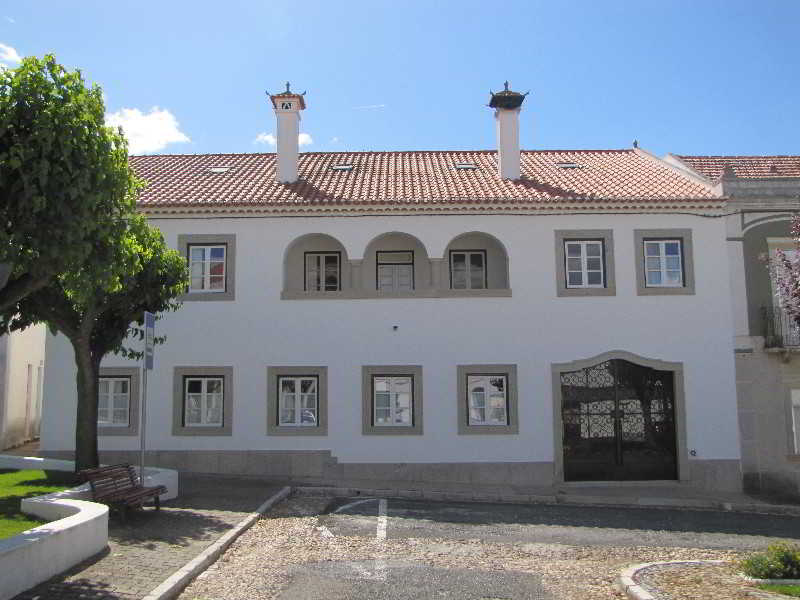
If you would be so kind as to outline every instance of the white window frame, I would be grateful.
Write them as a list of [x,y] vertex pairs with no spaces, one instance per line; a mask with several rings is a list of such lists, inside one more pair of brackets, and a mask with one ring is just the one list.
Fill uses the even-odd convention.
[[[278,427],[317,427],[319,423],[319,386],[320,384],[318,376],[278,376],[277,380],[278,388]],[[313,394],[314,402],[314,421],[310,423],[301,421],[302,411],[309,409],[303,408],[302,397],[312,394],[303,394],[301,391],[303,381],[314,381],[314,390]],[[283,382],[289,380],[294,382],[295,389],[293,401],[294,406],[293,408],[295,417],[293,422],[282,421],[283,415],[284,399]]]
[[[312,292],[323,292],[340,291],[342,288],[342,268],[341,253],[337,251],[308,252],[304,253],[303,265],[304,275],[304,290]],[[337,267],[337,286],[335,290],[326,289],[325,278],[325,264],[324,257],[335,256]],[[317,260],[317,267],[316,271],[318,275],[316,284],[312,287],[309,280],[310,271],[308,267],[309,258],[313,258]]]
[[[226,292],[227,284],[227,258],[228,254],[226,244],[193,244],[189,243],[187,248],[189,269],[189,293],[222,293]],[[223,284],[222,288],[210,288],[211,276],[211,267],[212,263],[219,263],[219,260],[212,261],[210,256],[212,249],[223,249],[222,270],[223,268],[222,277]],[[203,264],[203,287],[199,288],[192,287],[192,280],[193,266],[196,264]],[[192,252],[197,249],[204,249],[204,257],[202,261],[193,261]]]
[[[97,423],[99,427],[115,427],[126,428],[130,427],[131,388],[132,384],[130,377],[100,377],[98,391],[98,416]],[[124,423],[120,422],[114,422],[114,411],[122,409],[115,409],[117,398],[125,398],[126,402],[126,420]],[[113,383],[124,381],[127,385],[127,393],[123,394],[116,394],[113,390]],[[99,388],[105,382],[108,386],[108,391],[106,394],[106,407],[102,408],[102,399],[103,395]],[[105,411],[107,416],[105,420],[101,420],[101,411]]]
[[[400,250],[396,251],[376,251],[376,289],[385,292],[404,292],[413,291],[415,287],[414,250]],[[381,267],[391,267],[392,275],[392,286],[389,288],[381,288]],[[399,269],[396,267],[410,267],[410,287],[401,289],[400,284]],[[410,255],[410,261],[405,261],[393,260],[390,258],[382,258],[382,255],[390,255],[392,254],[406,254]]]
[[[184,376],[184,383],[183,408],[183,417],[184,427],[190,428],[199,427],[222,427],[224,424],[224,404],[225,400],[224,393],[224,377],[218,376]],[[194,381],[201,381],[200,404],[200,423],[190,423],[187,418],[188,414],[189,393],[188,390],[189,384]],[[212,422],[207,420],[209,409],[209,403],[213,396],[219,396],[219,421]],[[217,394],[209,394],[208,389],[208,383],[212,381],[219,381],[220,385],[220,392]]]
[[[509,379],[507,375],[503,374],[467,374],[467,406],[468,422],[469,426],[488,426],[493,427],[509,425],[509,406],[508,391]],[[473,419],[473,408],[482,408],[487,416],[489,409],[489,399],[490,379],[495,379],[500,378],[504,379],[503,393],[504,420],[488,420],[490,419],[479,420]],[[483,407],[478,407],[474,406],[473,401],[473,389],[480,386],[484,388]]]
[[[649,288],[679,288],[684,287],[685,273],[683,240],[678,238],[670,239],[649,239],[645,238],[643,241],[642,253],[643,251],[645,286]],[[666,244],[677,243],[679,249],[678,258],[680,262],[680,277],[678,282],[668,282],[666,275],[668,271],[674,271],[674,269],[666,269],[666,262],[667,258],[666,251]],[[649,274],[656,271],[649,268],[648,262],[648,258],[659,258],[659,271],[661,279],[661,283],[653,283],[650,281]],[[657,244],[659,249],[659,255],[648,255],[647,250],[649,244]]]
[[[487,250],[450,250],[450,288],[460,290],[465,289],[467,290],[488,289],[488,277],[487,254]],[[454,254],[465,254],[466,284],[466,288],[456,288],[454,285]],[[472,282],[471,271],[472,267],[470,257],[473,255],[481,255],[483,263],[483,275],[481,287],[473,287]]]
[[[605,244],[603,240],[564,240],[565,282],[565,288],[571,289],[604,288],[606,283],[605,260]],[[599,271],[601,280],[599,284],[592,284],[588,283],[588,276],[589,272],[598,272],[598,270],[588,268],[588,246],[600,246],[600,252],[599,257],[600,263],[600,267]],[[569,280],[569,274],[575,272],[581,272],[581,284],[571,284]],[[571,245],[579,245],[581,254],[578,257],[570,256],[568,248]],[[581,266],[579,271],[569,268],[570,259],[580,259]],[[593,256],[590,258],[598,258]]]
[[[377,428],[386,427],[406,427],[410,428],[414,426],[414,375],[381,375],[377,374],[372,376],[372,420],[373,426]],[[394,391],[396,380],[403,380],[408,382],[410,396],[409,401],[409,419],[408,423],[396,423],[395,419],[397,415],[396,406],[396,395],[398,392]],[[377,390],[376,382],[381,379],[389,380],[389,423],[379,423],[377,420],[377,404],[376,400]]]
[[800,389],[791,389],[791,406],[792,442],[793,450],[795,454],[800,454]]

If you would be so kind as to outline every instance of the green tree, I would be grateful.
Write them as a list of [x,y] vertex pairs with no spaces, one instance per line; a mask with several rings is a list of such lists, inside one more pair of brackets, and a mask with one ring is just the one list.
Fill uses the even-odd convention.
[[41,59],[27,57],[17,69],[0,69],[0,313],[70,268],[83,263],[96,244],[119,235],[119,222],[133,207],[134,178],[128,166],[126,141],[120,132],[105,126],[102,93],[98,86],[87,88],[79,71],[66,71],[51,54]]
[[123,235],[119,239],[109,238],[94,247],[84,264],[54,279],[48,284],[19,301],[15,308],[0,316],[0,326],[16,331],[38,322],[45,322],[52,330],[64,334],[70,341],[74,350],[77,374],[76,470],[98,466],[97,433],[99,366],[104,356],[112,352],[131,357],[140,355],[128,344],[141,336],[133,335],[142,331],[131,323],[142,325],[144,311],[156,313],[177,309],[180,304],[175,298],[186,290],[188,279],[186,261],[178,252],[167,247],[160,231],[148,225],[143,215],[131,213],[125,218]]

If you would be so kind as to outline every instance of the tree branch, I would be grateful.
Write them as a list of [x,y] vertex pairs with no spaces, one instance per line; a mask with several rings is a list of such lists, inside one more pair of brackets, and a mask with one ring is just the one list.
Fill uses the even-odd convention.
[[14,306],[15,304],[30,294],[46,286],[50,280],[50,276],[33,277],[29,272],[17,278],[9,281],[6,286],[0,289],[0,312],[3,312]]

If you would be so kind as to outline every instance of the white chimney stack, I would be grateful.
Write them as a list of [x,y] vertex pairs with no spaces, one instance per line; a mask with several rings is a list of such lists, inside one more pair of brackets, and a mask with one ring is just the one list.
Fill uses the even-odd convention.
[[521,110],[521,106],[527,94],[510,91],[506,80],[504,90],[497,93],[490,92],[491,96],[489,106],[495,109],[498,156],[497,160],[499,176],[503,179],[515,180],[520,178],[519,114]]
[[290,91],[290,84],[286,82],[286,91],[279,94],[270,95],[276,116],[277,147],[276,152],[276,178],[279,183],[294,183],[298,178],[299,131],[300,111],[306,108],[304,98],[305,92],[298,94]]

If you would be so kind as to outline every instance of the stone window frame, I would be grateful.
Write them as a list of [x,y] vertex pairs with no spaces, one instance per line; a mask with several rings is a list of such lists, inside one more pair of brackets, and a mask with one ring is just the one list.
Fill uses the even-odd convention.
[[134,436],[139,434],[140,390],[140,369],[137,367],[100,367],[99,374],[100,379],[107,377],[118,378],[129,378],[129,422],[127,426],[102,426],[98,425],[97,431],[99,436]]
[[[328,432],[328,397],[327,366],[267,366],[267,412],[266,435],[275,436],[326,436]],[[279,405],[278,390],[278,379],[283,376],[299,377],[304,376],[317,377],[317,426],[287,426],[278,424],[278,409]]]
[[193,245],[226,245],[225,260],[225,292],[205,292],[199,291],[191,292],[187,291],[178,298],[182,301],[235,301],[235,274],[236,252],[236,234],[178,234],[178,249],[189,265],[189,247]]
[[[637,295],[641,296],[648,295],[695,295],[694,261],[693,256],[692,230],[687,228],[680,228],[676,229],[634,229],[634,251],[636,275]],[[645,270],[644,242],[650,240],[665,240],[668,239],[679,239],[681,243],[683,274],[683,287],[646,287]]]
[[[519,434],[517,364],[470,364],[470,365],[457,365],[457,401],[458,435],[472,435]],[[507,379],[507,425],[473,425],[469,424],[467,379],[469,375],[505,375]]]
[[[233,366],[175,366],[173,372],[173,419],[172,436],[232,436],[233,402]],[[185,377],[223,377],[223,426],[185,426],[184,421],[185,400],[184,395],[184,381]]]
[[554,477],[556,484],[565,484],[564,473],[563,434],[561,374],[590,367],[612,359],[623,359],[638,365],[664,371],[671,371],[674,377],[676,450],[677,472],[677,481],[686,482],[690,480],[689,455],[687,444],[687,413],[684,378],[684,363],[667,361],[645,357],[623,350],[613,350],[588,358],[562,363],[551,363],[553,409]]
[[[423,435],[423,367],[419,365],[363,365],[362,370],[362,435]],[[373,421],[373,387],[372,383],[375,376],[412,376],[412,426],[374,426]]]
[[[577,229],[575,230],[555,230],[554,234],[555,240],[556,282],[557,297],[616,296],[615,264],[613,230],[609,229]],[[603,245],[604,287],[571,288],[566,286],[566,266],[565,243],[569,241],[601,241]]]

